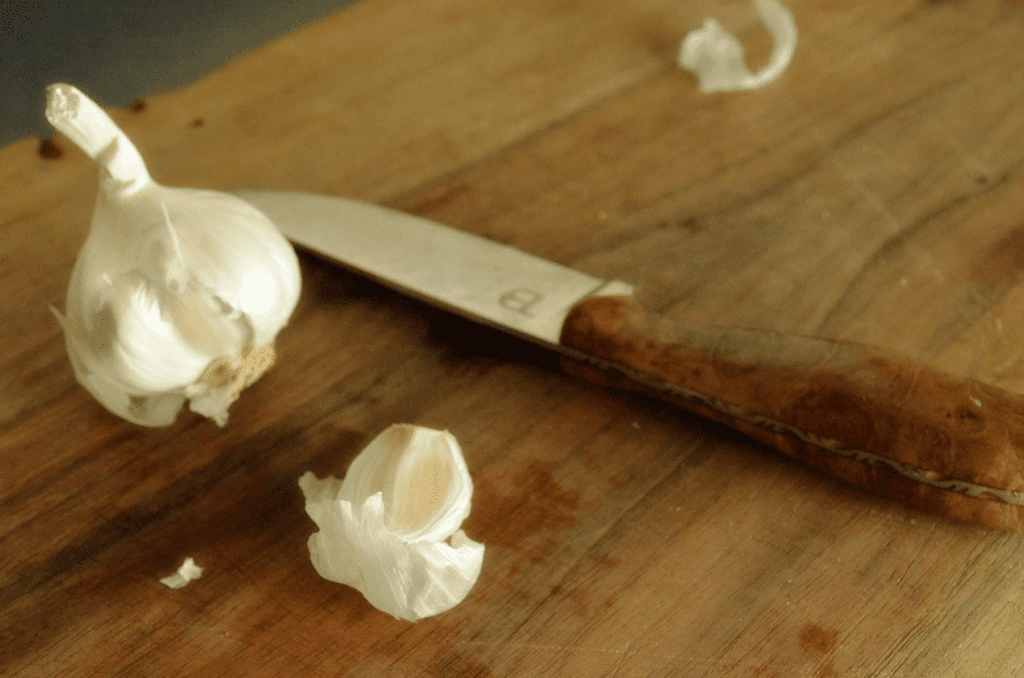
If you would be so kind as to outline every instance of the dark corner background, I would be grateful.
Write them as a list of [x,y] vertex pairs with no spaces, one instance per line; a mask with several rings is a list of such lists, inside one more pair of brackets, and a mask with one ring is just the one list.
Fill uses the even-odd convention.
[[37,0],[0,0],[0,147],[30,135],[47,138],[54,132],[43,115],[46,85],[56,82],[72,83],[104,106],[123,106],[142,96],[188,84],[247,50],[302,25],[336,11],[354,0]]

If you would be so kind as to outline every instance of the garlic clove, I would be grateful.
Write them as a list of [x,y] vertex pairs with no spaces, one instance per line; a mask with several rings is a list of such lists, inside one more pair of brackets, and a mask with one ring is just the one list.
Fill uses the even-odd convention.
[[157,395],[142,395],[130,393],[125,387],[109,378],[105,373],[89,367],[83,357],[90,355],[79,343],[78,337],[67,329],[67,321],[57,310],[50,308],[64,329],[67,349],[77,381],[91,393],[106,409],[133,423],[146,426],[164,426],[173,423],[185,400],[185,395],[173,393]]
[[306,512],[320,528],[308,541],[312,564],[323,578],[356,587],[376,608],[411,621],[443,612],[462,601],[475,583],[481,571],[484,546],[469,539],[459,527],[469,512],[473,485],[458,445],[451,433],[406,425],[394,425],[381,434],[354,459],[343,482],[332,477],[320,481],[309,471],[298,481],[306,499]]
[[[293,248],[264,214],[248,203],[232,195],[216,192],[158,186],[155,191],[157,199],[167,206],[180,248],[180,267],[191,274],[198,285],[214,292],[220,303],[244,315],[253,328],[252,345],[261,346],[272,340],[277,330],[287,322],[298,300],[299,288],[297,261]],[[216,229],[211,229],[210,223],[216,223]]]
[[461,450],[454,436],[449,433],[411,425],[392,425],[381,434],[352,462],[338,497],[360,505],[373,493],[382,491],[391,510],[388,514],[388,529],[402,534],[407,541],[444,539],[451,535],[468,516],[473,487]]
[[127,389],[139,393],[164,391],[175,387],[183,378],[193,380],[200,376],[211,359],[209,355],[195,349],[177,327],[164,321],[166,302],[160,298],[160,291],[154,289],[138,275],[128,275],[112,281],[103,299],[104,303],[97,308],[78,308],[73,321],[79,321],[84,331],[75,333],[75,340],[87,360],[93,360],[95,368],[104,372],[114,381],[124,384]]

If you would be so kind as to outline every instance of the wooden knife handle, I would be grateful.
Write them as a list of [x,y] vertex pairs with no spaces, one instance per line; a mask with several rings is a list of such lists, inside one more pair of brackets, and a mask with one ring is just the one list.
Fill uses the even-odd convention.
[[953,377],[900,354],[854,342],[834,341],[766,331],[708,327],[673,322],[646,312],[630,297],[594,297],[580,303],[571,312],[562,330],[561,343],[612,364],[563,358],[563,369],[597,383],[645,392],[738,430],[814,468],[865,489],[935,513],[1001,530],[1024,531],[1024,397],[990,385]]

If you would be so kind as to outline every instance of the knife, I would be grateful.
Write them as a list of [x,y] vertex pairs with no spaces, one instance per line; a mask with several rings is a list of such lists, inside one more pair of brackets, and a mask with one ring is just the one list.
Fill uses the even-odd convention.
[[1024,531],[1024,397],[987,384],[952,376],[896,352],[863,344],[758,330],[685,324],[648,313],[632,299],[633,288],[626,283],[595,278],[484,238],[391,209],[337,197],[294,192],[243,191],[236,194],[262,211],[298,246],[427,303],[560,352],[564,371],[603,385],[642,392],[731,427],[811,467],[869,491],[959,520],[1008,531]]

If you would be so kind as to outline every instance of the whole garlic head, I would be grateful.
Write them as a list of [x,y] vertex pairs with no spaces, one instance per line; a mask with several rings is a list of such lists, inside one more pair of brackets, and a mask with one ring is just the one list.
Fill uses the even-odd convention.
[[221,192],[163,187],[152,180],[136,148],[98,105],[72,86],[59,84],[48,87],[47,119],[101,165],[100,188],[89,235],[77,259],[69,286],[64,316],[54,310],[63,329],[77,380],[111,412],[140,425],[160,426],[172,423],[187,398],[191,409],[222,424],[226,423],[228,406],[274,362],[274,340],[295,308],[301,287],[296,252],[266,216],[243,200]]
[[459,527],[470,511],[473,485],[458,443],[450,433],[411,425],[393,425],[380,434],[355,458],[342,482],[332,476],[321,480],[309,471],[298,480],[306,500],[306,512],[321,529],[310,537],[308,545],[313,565],[322,578],[355,587],[375,606],[396,617],[413,621],[446,611],[463,600],[476,581],[481,571],[484,546],[469,539]]

